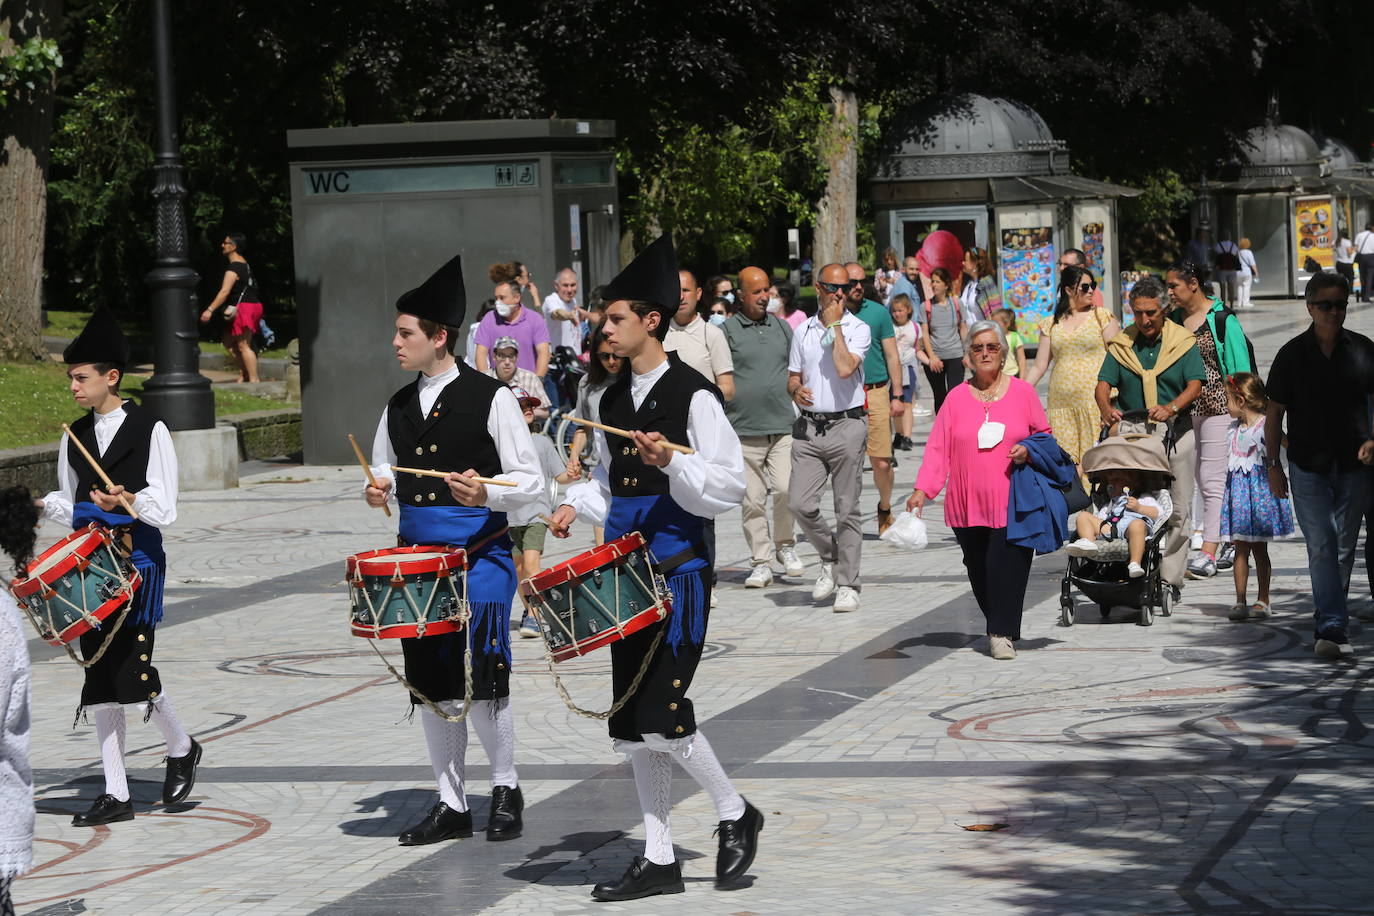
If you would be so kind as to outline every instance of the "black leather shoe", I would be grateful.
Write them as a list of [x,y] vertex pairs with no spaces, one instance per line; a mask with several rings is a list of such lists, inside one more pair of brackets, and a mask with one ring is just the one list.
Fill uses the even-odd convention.
[[592,891],[592,897],[599,901],[623,901],[663,894],[676,894],[684,892],[680,862],[675,861],[667,865],[654,864],[642,856],[636,856],[626,873],[618,881],[597,884]]
[[521,836],[522,826],[523,797],[519,787],[493,786],[486,837],[488,841],[499,841],[513,839]]
[[190,794],[195,783],[197,767],[201,759],[203,747],[192,738],[189,754],[176,758],[166,757],[166,771],[162,793],[163,803],[170,805],[184,801]]
[[757,837],[764,824],[764,817],[758,809],[746,801],[745,813],[738,819],[731,821],[720,821],[715,831],[719,836],[719,846],[716,867],[716,885],[720,887],[730,884],[743,876],[754,860],[757,850]]
[[459,812],[455,811],[442,801],[434,806],[423,820],[400,835],[398,841],[401,846],[414,846],[431,844],[454,838],[463,838],[473,836],[471,811]]
[[101,794],[86,812],[75,815],[72,821],[73,826],[88,827],[131,820],[135,817],[131,800],[121,801],[109,794]]

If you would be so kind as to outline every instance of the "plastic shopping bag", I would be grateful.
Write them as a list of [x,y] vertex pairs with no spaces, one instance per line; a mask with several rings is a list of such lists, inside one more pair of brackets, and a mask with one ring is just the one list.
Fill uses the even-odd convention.
[[925,548],[928,544],[928,536],[926,527],[922,519],[909,511],[903,511],[896,518],[890,527],[881,535],[881,539],[899,547],[915,550]]

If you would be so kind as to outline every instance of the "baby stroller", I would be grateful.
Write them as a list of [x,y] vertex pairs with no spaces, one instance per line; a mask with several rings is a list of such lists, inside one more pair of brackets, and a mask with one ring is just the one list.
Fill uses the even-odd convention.
[[[1071,593],[1074,586],[1090,600],[1098,604],[1102,617],[1107,618],[1113,605],[1138,609],[1137,624],[1151,626],[1156,611],[1163,616],[1170,616],[1174,599],[1171,586],[1164,582],[1161,573],[1162,545],[1171,527],[1172,502],[1167,488],[1161,488],[1155,496],[1160,505],[1159,523],[1147,540],[1142,561],[1144,576],[1132,579],[1128,573],[1128,545],[1124,536],[1099,542],[1097,554],[1091,558],[1070,556],[1061,585],[1061,626],[1072,626],[1075,621],[1075,608]],[[1102,440],[1083,454],[1082,467],[1092,484],[1091,495],[1094,511],[1111,501],[1104,479],[1107,471],[1123,469],[1159,474],[1166,485],[1172,479],[1163,439],[1145,434],[1120,434]]]

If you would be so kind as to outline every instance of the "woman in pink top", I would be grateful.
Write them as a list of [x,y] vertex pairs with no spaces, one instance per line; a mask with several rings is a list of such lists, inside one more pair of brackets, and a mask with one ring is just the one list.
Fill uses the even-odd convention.
[[920,514],[925,503],[945,489],[945,521],[955,533],[978,605],[985,616],[993,659],[1015,658],[1014,641],[1019,638],[1024,599],[1034,550],[1007,543],[1006,528],[1012,466],[1027,461],[1027,450],[1018,442],[1033,434],[1051,430],[1034,387],[1002,371],[1008,345],[1002,326],[986,319],[973,324],[966,339],[966,351],[974,376],[950,391],[930,434],[908,510]]

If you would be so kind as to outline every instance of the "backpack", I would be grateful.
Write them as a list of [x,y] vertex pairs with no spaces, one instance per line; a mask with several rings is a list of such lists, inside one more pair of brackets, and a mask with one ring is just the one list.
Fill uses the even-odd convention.
[[1218,247],[1215,262],[1215,269],[1222,271],[1237,271],[1241,268],[1241,264],[1238,250],[1234,248],[1227,249]]
[[[1216,331],[1216,339],[1219,361],[1223,352],[1229,318],[1236,317],[1235,311],[1228,305],[1224,304],[1220,312],[1215,313],[1214,324]],[[1252,341],[1246,335],[1246,341],[1251,367],[1251,372],[1258,375],[1258,365]]]

